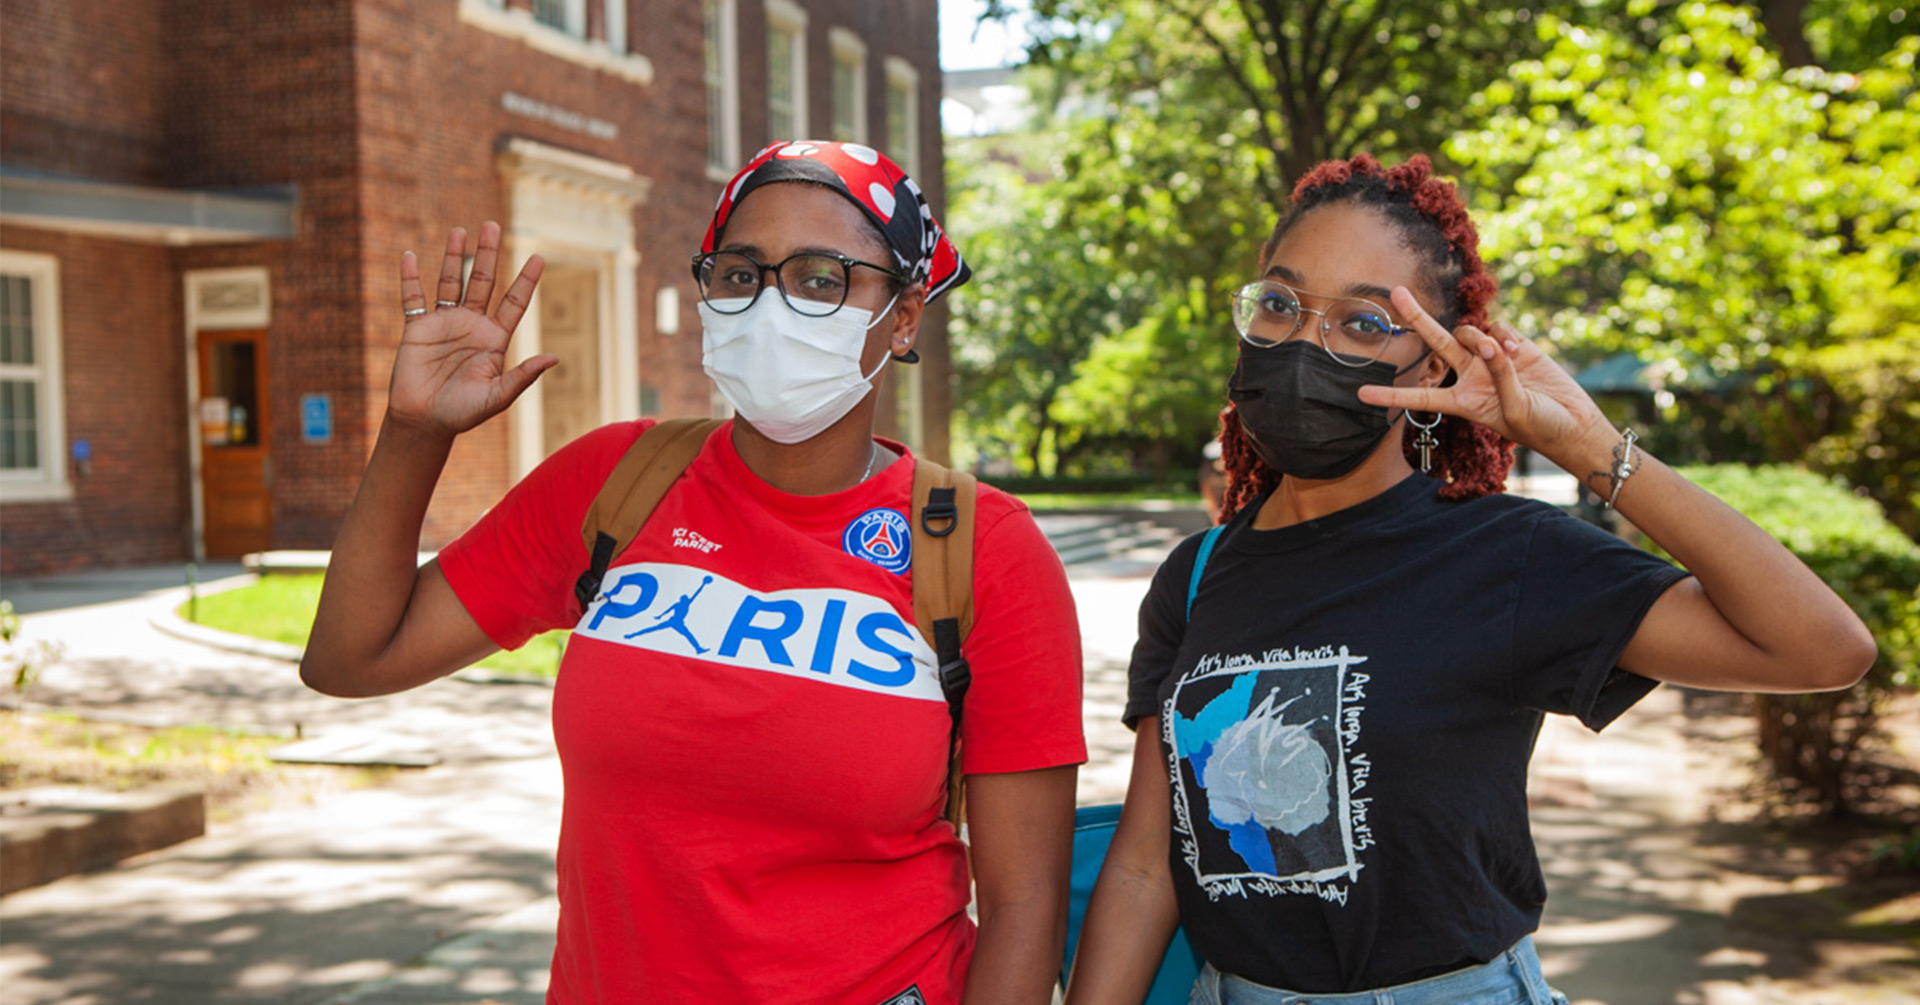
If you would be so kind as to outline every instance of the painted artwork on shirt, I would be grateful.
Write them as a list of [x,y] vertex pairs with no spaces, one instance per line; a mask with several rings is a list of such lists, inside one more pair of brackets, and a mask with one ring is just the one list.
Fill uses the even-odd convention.
[[1355,750],[1368,675],[1357,669],[1367,658],[1332,646],[1311,650],[1277,650],[1258,656],[1206,657],[1176,685],[1162,721],[1173,789],[1176,834],[1198,884],[1212,896],[1299,893],[1341,904],[1362,867],[1359,852],[1373,843],[1366,815],[1366,755]]

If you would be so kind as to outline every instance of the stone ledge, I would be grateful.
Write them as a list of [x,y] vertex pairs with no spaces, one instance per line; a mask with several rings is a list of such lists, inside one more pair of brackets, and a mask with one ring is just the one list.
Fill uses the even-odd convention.
[[118,792],[71,787],[48,787],[0,792],[0,896],[76,873],[101,868],[131,856],[175,844],[205,834],[205,800],[202,791],[174,786]]
[[188,621],[174,613],[171,607],[156,611],[149,619],[150,626],[165,635],[211,648],[297,664],[302,660],[303,649],[299,646],[230,633]]

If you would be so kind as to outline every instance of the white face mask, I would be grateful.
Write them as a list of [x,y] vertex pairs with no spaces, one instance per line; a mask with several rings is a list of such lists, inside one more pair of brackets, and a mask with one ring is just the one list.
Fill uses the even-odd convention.
[[870,312],[847,305],[824,317],[806,317],[789,308],[777,290],[765,289],[749,309],[737,314],[720,314],[704,302],[696,305],[703,325],[703,368],[738,414],[762,434],[781,444],[795,444],[811,438],[842,418],[871,391],[871,380],[883,369],[890,354],[884,354],[872,373],[861,374],[860,360],[868,331],[878,323]]

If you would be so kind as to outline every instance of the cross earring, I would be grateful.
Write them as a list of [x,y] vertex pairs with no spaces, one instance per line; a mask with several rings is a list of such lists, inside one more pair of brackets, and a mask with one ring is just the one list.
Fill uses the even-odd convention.
[[1413,444],[1414,448],[1420,452],[1420,468],[1423,474],[1431,472],[1431,452],[1440,445],[1432,431],[1439,425],[1443,417],[1440,413],[1435,412],[1430,422],[1423,424],[1416,419],[1413,412],[1409,410],[1405,413],[1409,423],[1420,431]]

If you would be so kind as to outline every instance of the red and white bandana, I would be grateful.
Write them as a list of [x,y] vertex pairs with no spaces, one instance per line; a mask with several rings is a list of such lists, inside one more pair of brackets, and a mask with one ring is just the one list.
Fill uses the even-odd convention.
[[812,140],[776,142],[762,150],[728,183],[721,196],[700,250],[712,253],[731,213],[747,193],[763,185],[783,181],[805,181],[822,184],[842,193],[882,230],[899,267],[914,281],[925,282],[929,302],[970,278],[971,272],[934,218],[920,188],[891,160],[872,148],[858,144]]

